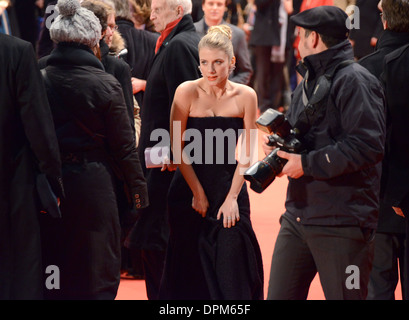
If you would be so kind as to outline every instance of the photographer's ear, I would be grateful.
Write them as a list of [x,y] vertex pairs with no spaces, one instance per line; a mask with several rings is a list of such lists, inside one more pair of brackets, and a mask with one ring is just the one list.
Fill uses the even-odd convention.
[[312,46],[314,49],[317,48],[320,40],[320,37],[318,33],[314,31],[313,30],[311,34],[312,42]]

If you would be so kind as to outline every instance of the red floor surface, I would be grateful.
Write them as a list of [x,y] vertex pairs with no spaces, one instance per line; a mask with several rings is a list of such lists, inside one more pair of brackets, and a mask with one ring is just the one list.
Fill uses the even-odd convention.
[[[265,296],[267,295],[267,291],[269,276],[272,253],[274,248],[274,244],[279,230],[279,217],[284,211],[284,204],[286,193],[287,181],[287,177],[277,178],[262,194],[257,194],[248,187],[250,198],[252,223],[260,245],[263,259],[265,279]],[[147,300],[144,280],[121,280],[116,300]],[[308,297],[309,300],[321,300],[325,299],[321,287],[318,276],[317,275],[311,285]],[[399,283],[396,292],[396,299],[401,299],[400,285]],[[263,157],[261,147],[259,147],[259,160]]]

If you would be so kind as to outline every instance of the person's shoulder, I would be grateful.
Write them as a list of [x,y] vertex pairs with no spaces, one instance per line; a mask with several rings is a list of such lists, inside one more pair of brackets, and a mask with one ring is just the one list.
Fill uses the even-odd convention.
[[188,30],[184,30],[176,34],[171,38],[169,42],[169,46],[180,46],[187,47],[193,45],[193,46],[197,46],[201,38],[201,37],[194,27],[193,25],[193,28]]
[[83,84],[84,88],[87,87],[91,90],[101,90],[108,95],[110,95],[115,92],[122,92],[122,88],[119,82],[113,75],[109,73],[104,70],[97,68],[93,66],[86,66],[82,68],[84,73],[83,76],[87,76],[89,81]]
[[337,97],[345,96],[352,97],[361,97],[361,99],[367,99],[364,97],[374,96],[373,93],[376,92],[383,92],[382,85],[378,78],[374,75],[367,69],[358,63],[355,62],[339,70],[334,77],[333,82],[332,80],[331,94]]
[[0,50],[5,51],[7,51],[7,55],[11,57],[16,57],[25,56],[30,53],[32,52],[34,55],[34,50],[31,43],[19,38],[12,36],[0,33]]
[[5,34],[0,33],[0,41],[1,47],[7,47],[11,49],[14,48],[27,48],[32,44],[20,38],[19,38]]
[[407,44],[393,51],[385,56],[385,63],[388,64],[392,63],[397,60],[403,58],[409,59],[409,44]]
[[250,113],[248,114],[254,113],[254,115],[257,108],[257,95],[255,90],[251,87],[250,86],[230,81],[230,83],[233,89],[234,94],[233,95],[238,103],[243,109],[244,114]]
[[196,31],[201,31],[203,32],[204,23],[203,22],[204,18],[201,19],[193,23],[194,27],[195,27]]
[[[175,63],[175,60],[180,61],[189,57],[189,59],[193,59],[198,61],[199,57],[198,56],[198,45],[201,38],[197,31],[192,32],[188,32],[190,35],[183,35],[183,33],[178,34],[169,41],[163,44],[166,49],[164,55],[168,61],[168,63]],[[183,70],[183,65],[181,67]]]
[[359,85],[365,85],[365,81],[374,82],[378,83],[378,79],[366,68],[359,63],[355,62],[347,66],[338,70],[333,79],[334,84],[340,81],[350,86]]
[[183,82],[176,89],[173,101],[175,105],[178,108],[186,109],[187,111],[193,100],[197,99],[198,95],[198,85],[197,80],[191,80]]
[[233,34],[233,38],[234,36],[238,37],[236,36],[242,36],[244,37],[245,35],[244,30],[243,30],[239,27],[235,25],[225,22],[225,24],[231,28]]
[[382,51],[378,50],[363,57],[357,61],[358,64],[363,66],[368,69],[368,66],[370,66],[375,63],[379,61],[379,59],[382,55]]
[[256,96],[256,91],[251,87],[247,85],[230,81],[231,84],[234,89],[237,90],[238,93],[243,96],[250,97]]
[[132,28],[132,35],[138,42],[142,41],[151,42],[156,42],[159,35],[158,33],[152,32],[147,30],[141,29]]
[[110,66],[111,66],[117,70],[119,69],[122,70],[130,68],[129,64],[124,61],[124,60],[108,54],[102,59],[106,60],[104,62]]
[[182,95],[187,97],[192,95],[196,94],[197,90],[199,86],[199,79],[194,79],[196,80],[190,80],[183,82],[178,86],[177,91],[179,95]]
[[356,75],[356,83],[364,85],[365,83],[366,82],[371,84],[380,85],[379,79],[368,69],[362,65],[358,63],[353,63],[352,65],[353,71]]

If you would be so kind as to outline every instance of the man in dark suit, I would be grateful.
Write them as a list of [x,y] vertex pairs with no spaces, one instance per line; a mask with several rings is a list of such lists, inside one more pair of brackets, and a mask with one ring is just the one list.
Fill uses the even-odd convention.
[[[385,158],[387,174],[388,176],[385,182],[385,188],[383,196],[383,201],[386,206],[390,206],[399,215],[405,217],[406,227],[406,236],[409,229],[409,153],[408,133],[409,135],[407,120],[409,117],[409,97],[407,88],[408,78],[407,66],[409,62],[409,45],[405,45],[385,57],[385,68],[382,78],[385,88],[385,93],[387,101],[389,122],[388,135]],[[408,299],[408,284],[409,272],[408,268],[409,254],[409,249],[407,244],[404,249],[404,270],[401,274],[401,280],[404,284],[403,293],[403,299]]]
[[0,299],[41,299],[44,285],[43,279],[46,266],[41,266],[41,250],[39,220],[40,210],[35,187],[35,171],[38,169],[46,174],[57,196],[62,196],[61,166],[58,143],[44,85],[37,63],[32,45],[28,42],[6,35],[0,34],[0,65],[6,67],[0,69],[0,103],[1,107],[0,120],[1,133],[0,138]]
[[[176,2],[168,0],[153,0],[151,6],[151,20],[160,35],[156,44],[156,52],[147,81],[143,105],[141,109],[141,120],[142,124],[139,145],[139,150],[142,166],[145,167],[144,153],[146,148],[152,147],[159,143],[150,135],[156,132],[164,132],[168,135],[162,143],[170,147],[169,137],[170,123],[170,112],[176,88],[183,82],[199,78],[199,67],[198,45],[200,38],[196,31],[190,14],[192,7],[191,0],[180,0]],[[167,217],[167,194],[169,186],[174,174],[173,170],[165,167],[145,169],[145,176],[147,181],[149,197],[151,199],[149,207],[140,211],[140,216],[133,229],[127,242],[128,247],[142,250],[142,255],[148,299],[157,299],[164,263],[169,231]]]
[[236,68],[229,78],[231,81],[243,84],[249,84],[253,71],[250,60],[250,56],[244,31],[237,26],[227,23],[223,20],[223,16],[226,9],[226,0],[202,0],[202,7],[204,14],[203,18],[194,24],[197,32],[199,33],[202,38],[207,32],[209,27],[221,24],[227,24],[232,30],[232,41],[234,53],[236,60]]
[[259,108],[260,112],[264,112],[269,108],[273,108],[277,109],[280,105],[281,96],[284,81],[283,74],[284,63],[271,63],[271,52],[273,46],[280,46],[280,32],[281,28],[279,22],[279,9],[281,1],[275,0],[255,0],[255,4],[257,8],[255,15],[255,19],[254,28],[251,32],[249,42],[253,52],[255,61],[255,87],[258,97]]
[[[375,239],[375,249],[373,267],[370,276],[367,299],[374,300],[390,300],[395,298],[395,292],[399,277],[398,269],[403,276],[406,263],[404,263],[404,253],[406,233],[404,219],[394,213],[392,205],[385,202],[386,199],[382,193],[379,218]],[[409,43],[409,22],[407,18],[409,14],[409,5],[406,1],[398,0],[382,0],[382,19],[384,30],[379,39],[376,46],[376,51],[359,60],[359,63],[366,68],[379,79],[384,70],[384,65],[385,57],[392,52]],[[386,153],[383,163],[383,168],[381,184],[381,191],[387,190],[387,184],[390,178],[390,174],[394,172],[399,172],[403,168],[389,170],[390,162],[396,161],[392,158],[397,155],[404,157],[406,149],[398,150],[396,154],[389,154],[388,150],[392,144],[387,144]],[[407,279],[401,275],[402,294],[403,298],[408,298],[405,288],[407,287]],[[398,118],[397,124],[389,122],[391,130],[395,130],[395,126],[402,125],[401,120],[405,119],[404,126],[406,126],[406,118]],[[406,134],[396,136],[400,139],[406,140]],[[389,193],[392,189],[393,195],[397,189],[389,187]],[[399,92],[396,97],[401,97]],[[390,84],[386,84],[390,89]],[[401,101],[407,101],[406,98]]]

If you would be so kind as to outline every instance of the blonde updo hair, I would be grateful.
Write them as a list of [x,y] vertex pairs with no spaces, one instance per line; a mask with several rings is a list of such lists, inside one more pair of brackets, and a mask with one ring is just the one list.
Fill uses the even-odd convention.
[[209,28],[207,33],[200,41],[198,46],[199,52],[203,47],[218,49],[224,51],[228,56],[230,61],[234,55],[233,46],[231,41],[232,35],[232,31],[230,27],[226,25],[220,24],[222,25],[213,26]]

